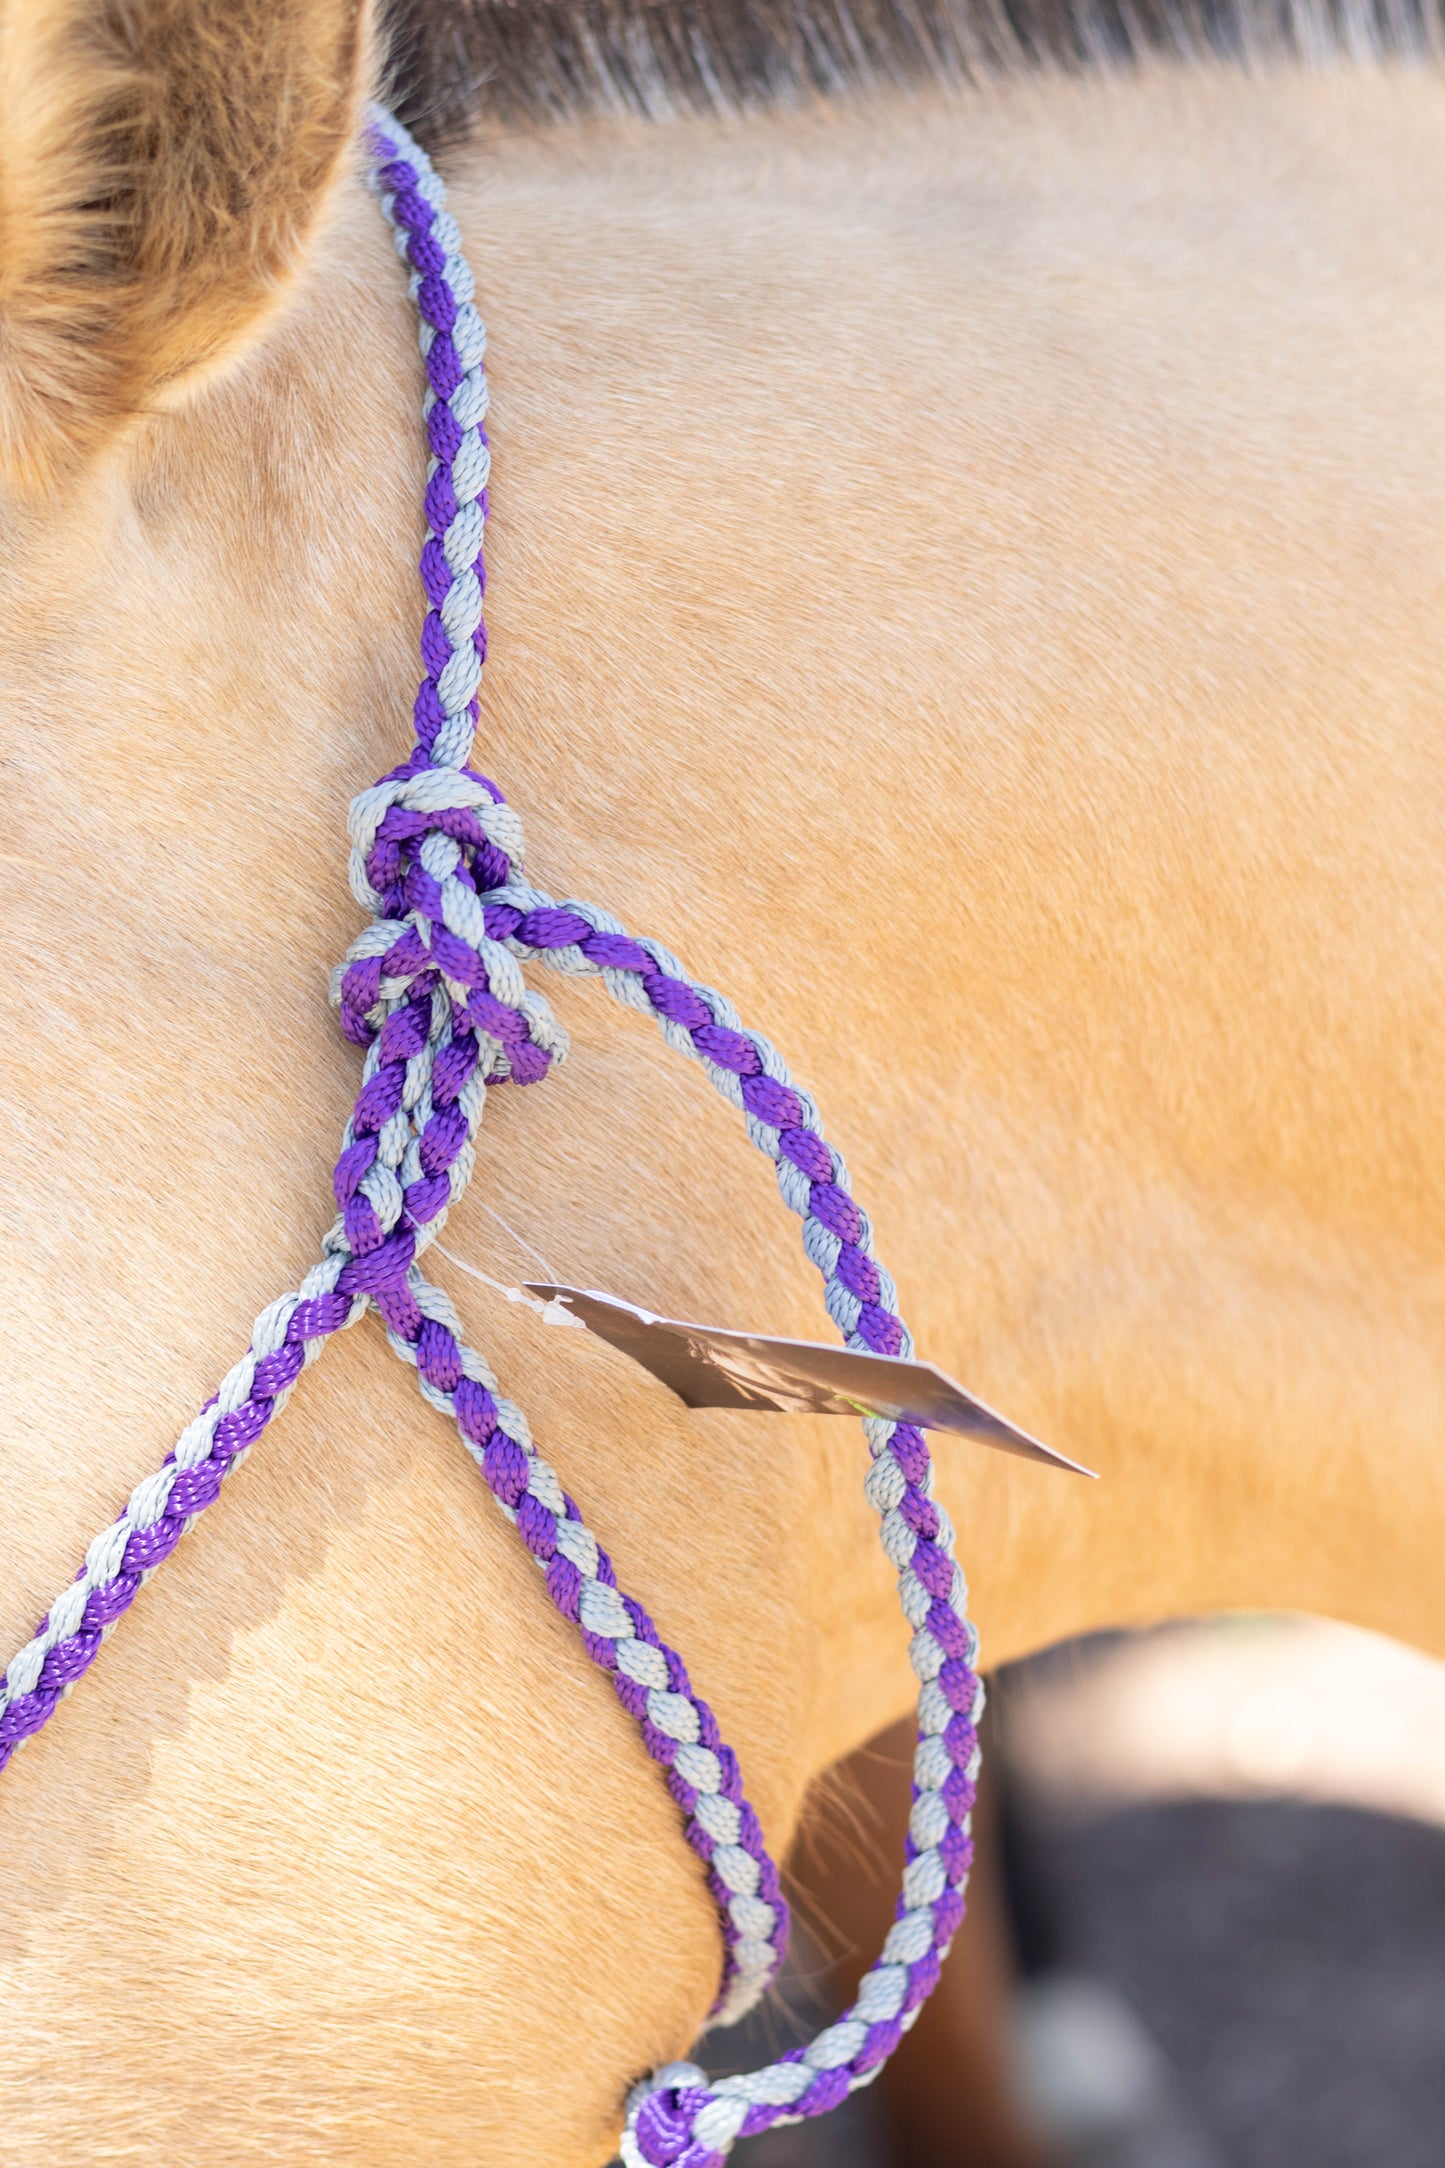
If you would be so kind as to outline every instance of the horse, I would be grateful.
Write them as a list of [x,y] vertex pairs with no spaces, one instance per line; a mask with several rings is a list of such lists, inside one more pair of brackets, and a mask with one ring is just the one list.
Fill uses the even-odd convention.
[[[6,791],[4,1626],[13,1648],[244,1346],[253,1315],[314,1259],[358,1062],[328,1014],[325,977],[359,926],[344,880],[344,806],[404,754],[419,625],[420,381],[407,287],[362,167],[363,105],[379,84],[440,151],[490,329],[496,467],[480,762],[524,813],[533,875],[662,938],[779,1044],[822,1100],[927,1356],[1104,1479],[1096,1486],[947,1441],[938,1462],[989,1663],[1095,1628],[1242,1606],[1308,1609],[1444,1648],[1441,1008],[1445,278],[1435,213],[1445,169],[1435,18],[1407,9],[937,7],[417,6],[381,23],[360,0],[12,0],[0,18],[0,728]],[[633,2079],[688,2048],[718,1991],[718,1921],[657,1770],[468,1465],[370,1325],[341,1338],[0,1788],[0,2087],[6,2164],[604,2162]],[[571,1060],[536,1090],[496,1093],[437,1276],[718,1715],[775,1852],[818,1773],[907,1711],[913,1683],[852,1424],[687,1410],[610,1350],[495,1294],[538,1267],[677,1317],[815,1338],[817,1290],[736,1118],[592,985],[559,983]]]

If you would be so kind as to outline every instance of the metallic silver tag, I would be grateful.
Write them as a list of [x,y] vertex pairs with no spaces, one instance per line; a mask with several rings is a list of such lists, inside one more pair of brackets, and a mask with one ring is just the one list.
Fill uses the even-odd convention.
[[1008,1453],[1092,1477],[1092,1472],[1012,1425],[932,1365],[824,1344],[752,1335],[663,1318],[608,1294],[544,1282],[527,1282],[527,1291],[547,1303],[561,1303],[598,1336],[655,1376],[689,1407],[871,1416],[959,1433]]

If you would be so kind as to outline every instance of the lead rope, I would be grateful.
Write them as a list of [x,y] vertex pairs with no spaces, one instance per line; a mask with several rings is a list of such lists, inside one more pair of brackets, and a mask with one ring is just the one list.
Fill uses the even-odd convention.
[[[487,476],[485,340],[456,226],[428,158],[389,115],[372,107],[366,132],[373,176],[419,311],[430,463],[421,574],[428,603],[413,755],[352,803],[351,886],[373,917],[332,980],[344,1032],[368,1051],[333,1182],[340,1215],[304,1283],[262,1312],[245,1355],[154,1475],[142,1481],[0,1682],[0,1765],[47,1721],[148,1577],[219,1490],[331,1336],[375,1307],[395,1351],[416,1369],[423,1398],[449,1415],[501,1506],[544,1571],[547,1589],[640,1727],[649,1754],[662,1766],[719,1908],[726,1953],[715,2019],[730,2023],[757,2002],[783,1959],[788,1921],[776,1870],[714,1717],[641,1605],[618,1589],[611,1564],[481,1357],[465,1345],[453,1305],[416,1264],[469,1180],[487,1085],[537,1082],[565,1052],[565,1038],[543,999],[525,986],[517,959],[539,956],[554,970],[600,976],[615,999],[656,1019],[669,1043],[698,1062],[768,1156],[824,1283],[828,1311],[850,1347],[906,1356],[913,1346],[842,1161],[774,1048],[655,941],[631,938],[610,914],[523,885],[521,823],[493,785],[466,765],[478,718]],[[895,1922],[852,2007],[813,2041],[757,2071],[711,2082],[695,2064],[667,2065],[631,2094],[621,2152],[629,2168],[719,2168],[737,2137],[827,2111],[878,2072],[929,1994],[962,1916],[983,1693],[949,1519],[933,1498],[931,1456],[917,1427],[865,1419],[872,1464],[864,1485],[897,1577],[920,1689],[910,1828]]]

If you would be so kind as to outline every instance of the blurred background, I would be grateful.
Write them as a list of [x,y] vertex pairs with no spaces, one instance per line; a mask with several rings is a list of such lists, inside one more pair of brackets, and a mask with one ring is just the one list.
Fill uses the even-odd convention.
[[[820,2123],[770,2132],[735,2149],[737,2168],[1335,2168],[1440,2168],[1445,2161],[1445,1666],[1375,1637],[1310,1619],[1247,1616],[1069,1644],[993,1676],[971,1913],[937,1995],[881,2082]],[[906,1807],[911,1730],[888,1734],[820,1785],[791,1866],[799,1928],[790,1971],[746,2026],[708,2038],[698,2053],[715,2072],[749,2066],[812,2034],[844,2001],[891,1918]]]

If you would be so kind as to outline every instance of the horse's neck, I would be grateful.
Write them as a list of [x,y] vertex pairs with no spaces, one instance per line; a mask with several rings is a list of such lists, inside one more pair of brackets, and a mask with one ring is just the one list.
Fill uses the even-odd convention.
[[[596,127],[473,150],[456,193],[492,331],[497,455],[483,764],[525,814],[538,882],[605,902],[729,992],[819,1092],[926,1354],[1106,1475],[1099,1489],[948,1444],[941,1453],[991,1658],[1094,1624],[1231,1603],[1316,1605],[1441,1644],[1439,997],[1442,454],[1439,86],[1351,76],[1318,83],[1164,79],[671,128]],[[11,1644],[243,1346],[252,1315],[312,1258],[356,1064],[324,1013],[324,975],[356,925],[341,878],[343,802],[404,749],[420,461],[411,323],[375,210],[357,192],[268,348],[83,505],[29,569],[36,636],[5,657],[12,858],[7,1169],[17,1298],[0,1322]],[[708,2001],[716,1944],[661,1790],[414,1385],[363,1326],[305,1378],[283,1421],[130,1616],[82,1692],[6,1775],[7,1867],[59,1909],[9,1903],[33,1943],[12,2007],[127,2015],[121,2062],[172,2027],[175,1967],[197,1980],[219,1858],[243,1941],[261,1916],[351,1921],[357,1848],[381,1893],[339,1960],[321,1930],[285,1958],[282,1998],[362,2013],[334,2068],[338,2119],[363,2033],[379,2101],[414,2099],[440,2157],[452,2113],[499,2163],[551,2142],[561,2080],[540,2086],[554,1898],[578,1890],[596,1932],[569,1960],[599,2014],[565,2079],[578,2161],[602,2145],[617,2073],[652,2060]],[[905,1705],[909,1676],[850,1424],[685,1416],[604,1350],[522,1319],[441,1261],[468,1326],[726,1720],[771,1832],[784,1833],[810,1771]],[[718,1322],[817,1332],[816,1293],[763,1165],[697,1079],[593,987],[562,988],[577,1051],[561,1075],[488,1111],[474,1189],[443,1239],[500,1280],[527,1270],[482,1197],[567,1275]],[[441,2076],[385,2021],[397,1939],[436,1951]],[[46,642],[61,641],[93,704],[47,711]],[[348,1856],[304,1742],[347,1771]],[[281,2048],[245,2035],[273,2093],[302,2082]],[[609,1967],[618,1936],[638,1955],[621,2007]],[[155,1965],[126,1971],[139,1902]],[[219,2001],[205,2016],[213,2044],[244,2021]],[[48,2057],[83,2108],[76,2058]]]
[[[607,128],[476,155],[462,197],[488,290],[501,427],[488,757],[526,813],[545,874],[656,928],[778,1038],[822,1097],[926,1350],[1106,1474],[1098,1492],[945,1447],[995,1653],[1108,1619],[1235,1603],[1315,1605],[1445,1644],[1432,1551],[1440,1536],[1440,957],[1445,916],[1439,837],[1445,458],[1437,358],[1445,343],[1445,270],[1428,206],[1441,173],[1438,82],[1364,75],[1246,81],[1221,73],[656,131]],[[547,1202],[527,1142],[509,1153],[509,1195],[576,1273],[738,1322],[807,1322],[806,1276],[723,1230],[750,1175],[688,1147],[697,1094],[684,1078],[626,1088],[583,1058],[542,1114],[593,1139],[659,1123],[689,1172],[659,1203],[588,1149],[580,1228],[571,1176]],[[851,1438],[815,1442],[849,1498]],[[867,1520],[845,1507],[861,1587]]]
[[[1423,229],[1436,90],[1429,82],[1171,80],[660,131],[606,126],[472,150],[456,189],[492,319],[498,450],[485,759],[527,814],[538,877],[596,895],[667,936],[779,1038],[823,1094],[928,1348],[1110,1474],[1098,1498],[989,1466],[979,1488],[1111,1555],[1228,1468],[1241,1519],[1272,1519],[1249,1471],[1303,1468],[1328,1493],[1364,1441],[1419,1433],[1439,1207],[1428,964],[1435,911],[1432,554],[1445,501],[1431,392],[1442,279]],[[311,293],[238,378],[144,452],[126,504],[71,525],[61,622],[96,687],[90,712],[25,716],[27,654],[12,657],[11,731],[27,727],[37,806],[17,827],[19,902],[44,943],[78,938],[92,962],[11,1046],[17,1103],[47,1110],[10,1193],[53,1237],[24,1251],[40,1307],[64,1290],[65,1382],[43,1392],[33,1344],[5,1366],[18,1436],[51,1404],[59,1439],[95,1411],[96,1371],[136,1405],[77,1466],[47,1439],[23,1468],[27,1523],[86,1522],[147,1464],[266,1293],[308,1255],[349,1073],[319,1009],[317,971],[349,930],[339,871],[342,801],[400,746],[412,614],[407,563],[418,463],[408,325],[371,205],[352,202],[325,244]],[[689,1141],[696,1094],[634,1041],[597,1077],[591,1004],[573,1069],[509,1122],[507,1166],[482,1168],[573,1272],[760,1324],[807,1317],[803,1266],[769,1286],[731,1227],[735,1187]],[[1215,1502],[1204,1567],[1181,1542],[1155,1545],[1150,1607],[1267,1594],[1222,1562],[1257,1543]],[[690,1166],[681,1194],[612,1156],[627,1112]],[[119,1286],[150,1356],[127,1383],[103,1354]],[[1299,1579],[1274,1534],[1266,1573],[1290,1600],[1346,1601],[1345,1586]],[[1007,1645],[1083,1622],[1064,1611],[1003,1604]],[[565,1134],[589,1168],[586,1186],[547,1173]],[[1086,1609],[1118,1607],[1117,1559]]]
[[[1248,85],[1228,78],[1017,92],[1000,101],[827,112],[801,121],[598,128],[472,151],[457,189],[492,324],[497,439],[492,645],[481,755],[526,813],[537,875],[663,933],[784,1044],[825,1099],[925,1347],[1064,1444],[1103,1465],[1101,1494],[969,1461],[991,1571],[979,1594],[1008,1647],[1140,1605],[1265,1599],[1354,1605],[1408,1627],[1407,1575],[1365,1594],[1330,1546],[1296,1545],[1274,1506],[1412,1470],[1433,1412],[1436,804],[1434,578],[1445,500],[1431,386],[1441,271],[1426,244],[1435,85],[1361,78]],[[55,988],[50,948],[88,958],[60,992],[27,1004],[11,1041],[15,1103],[41,1111],[10,1183],[23,1243],[22,1314],[55,1317],[63,1358],[19,1328],[5,1368],[24,1524],[43,1556],[19,1576],[17,1627],[116,1490],[148,1466],[268,1292],[304,1266],[349,1085],[319,1000],[321,970],[348,933],[339,816],[347,794],[401,746],[413,612],[408,565],[419,471],[409,325],[372,206],[350,203],[326,242],[311,290],[266,351],[138,455],[128,488],[73,520],[47,567],[45,615],[77,650],[95,705],[61,717],[26,713],[28,676],[43,687],[43,643],[11,656],[8,721],[35,803],[15,825],[17,986]],[[694,1142],[697,1094],[582,996],[571,1070],[499,1123],[478,1186],[502,1194],[564,1270],[742,1322],[803,1323],[808,1290],[781,1223],[767,1245],[738,1239],[740,1162],[727,1173]],[[1065,1527],[1096,1563],[1053,1596],[1034,1575]],[[145,1359],[109,1354],[118,1300]],[[1201,1532],[1155,1542],[1161,1515]]]

